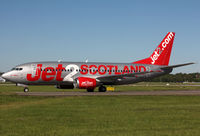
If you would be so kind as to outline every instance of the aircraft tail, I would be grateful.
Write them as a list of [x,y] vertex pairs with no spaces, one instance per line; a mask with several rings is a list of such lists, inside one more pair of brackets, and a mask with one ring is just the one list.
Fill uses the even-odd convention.
[[171,52],[172,48],[175,35],[175,32],[169,32],[162,41],[151,55],[149,58],[143,59],[132,63],[142,64],[146,64],[159,65],[163,65],[168,66],[171,54]]

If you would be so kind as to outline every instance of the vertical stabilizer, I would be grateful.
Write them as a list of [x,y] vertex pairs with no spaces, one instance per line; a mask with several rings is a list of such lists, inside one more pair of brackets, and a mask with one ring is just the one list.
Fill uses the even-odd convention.
[[149,58],[148,58],[134,62],[133,63],[141,64],[145,64],[160,65],[166,65],[166,67],[169,63],[172,48],[175,35],[175,32],[169,32],[158,46]]

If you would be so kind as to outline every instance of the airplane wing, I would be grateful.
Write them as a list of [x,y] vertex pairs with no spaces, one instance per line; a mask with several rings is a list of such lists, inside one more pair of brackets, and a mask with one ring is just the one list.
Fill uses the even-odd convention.
[[186,64],[181,64],[169,66],[160,67],[161,70],[151,71],[139,72],[127,74],[113,75],[107,76],[97,77],[96,79],[102,82],[108,81],[107,82],[111,81],[109,82],[113,81],[111,82],[118,80],[126,78],[137,77],[141,75],[143,75],[147,73],[158,72],[165,72],[163,71],[167,70],[183,66],[191,65],[192,64],[196,64],[194,63],[184,63]]
[[[113,75],[108,76],[104,76],[96,78],[98,80],[102,82],[107,81],[113,81],[123,79],[129,77],[136,77],[140,75],[146,74],[147,73],[151,73],[148,71],[144,72],[139,72],[127,74]],[[153,72],[152,70],[151,72]]]

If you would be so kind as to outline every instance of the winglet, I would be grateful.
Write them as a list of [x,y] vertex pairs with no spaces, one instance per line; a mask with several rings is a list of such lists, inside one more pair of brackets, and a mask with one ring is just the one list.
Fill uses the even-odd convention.
[[146,64],[159,65],[163,65],[168,66],[171,54],[171,52],[172,48],[175,35],[175,32],[169,32],[162,41],[151,55],[150,57],[145,59],[134,62],[132,63],[142,64]]

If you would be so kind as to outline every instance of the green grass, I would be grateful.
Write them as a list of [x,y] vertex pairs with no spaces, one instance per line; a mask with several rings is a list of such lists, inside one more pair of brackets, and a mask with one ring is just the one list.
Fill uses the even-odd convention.
[[[143,82],[135,84],[131,85],[115,86],[115,91],[148,91],[173,90],[200,90],[200,83],[189,83],[185,84],[177,83],[171,83],[168,85],[165,84],[167,83],[158,83],[146,82]],[[30,91],[35,92],[47,92],[64,91],[87,91],[84,89],[58,89],[54,87],[56,86],[29,86]],[[21,92],[23,91],[23,87],[17,87],[13,84],[8,84],[4,85],[0,84],[0,94],[12,94],[16,92]],[[97,87],[95,91],[98,91],[98,89]]]
[[[16,91],[22,91],[23,88],[14,86],[0,85],[0,136],[134,136],[192,136],[199,136],[200,132],[200,96],[85,96],[63,97],[44,97],[22,96],[18,96],[13,93]],[[53,86],[30,86],[31,91],[56,91]],[[154,86],[129,86],[120,86],[120,90],[125,88],[130,89],[142,90],[150,88]],[[164,88],[170,86],[160,86]]]
[[142,136],[167,135],[198,136],[200,133],[200,96],[95,96],[73,97],[67,97],[63,98],[57,97],[33,97],[11,96],[5,95],[0,97],[3,101],[0,106],[1,107],[0,114],[0,129],[1,127],[0,136],[19,136],[23,135],[30,136],[84,136],[121,136],[123,135],[128,136],[137,135]]

